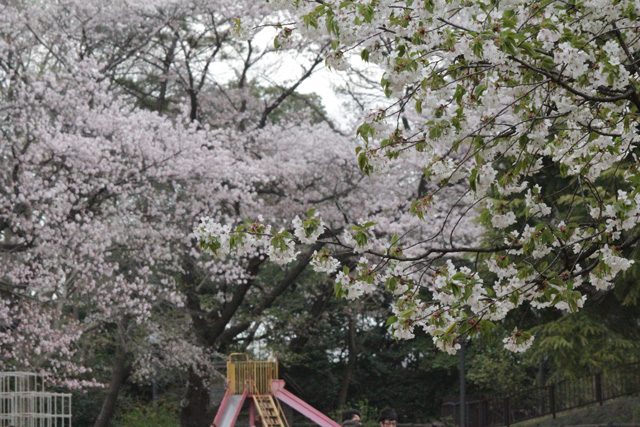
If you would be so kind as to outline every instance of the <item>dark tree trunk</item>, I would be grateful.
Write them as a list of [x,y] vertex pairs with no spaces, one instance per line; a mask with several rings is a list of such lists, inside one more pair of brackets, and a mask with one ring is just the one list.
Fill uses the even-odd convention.
[[127,355],[126,351],[122,345],[117,345],[113,362],[111,378],[106,396],[97,419],[94,424],[94,427],[106,427],[110,425],[110,422],[115,412],[117,400],[119,394],[130,373],[130,369],[127,365]]
[[338,408],[345,408],[348,395],[348,391],[353,373],[355,370],[357,354],[356,343],[356,323],[355,314],[351,313],[349,320],[347,333],[348,355],[346,366],[338,397]]
[[206,427],[210,426],[214,419],[215,415],[209,408],[209,390],[204,384],[201,378],[194,372],[190,370],[189,377],[189,383],[186,396],[187,405],[183,407],[181,414],[181,427]]
[[163,62],[163,77],[161,81],[160,88],[160,93],[158,99],[157,109],[159,113],[163,113],[168,105],[166,97],[167,93],[169,79],[168,78],[169,73],[174,60],[176,46],[178,41],[178,37],[174,37],[168,49]]
[[333,283],[327,281],[324,289],[315,299],[309,311],[307,322],[304,324],[304,328],[296,332],[296,336],[290,340],[289,351],[294,354],[302,353],[305,346],[316,332],[316,327],[326,309],[328,303],[334,296],[334,287]]

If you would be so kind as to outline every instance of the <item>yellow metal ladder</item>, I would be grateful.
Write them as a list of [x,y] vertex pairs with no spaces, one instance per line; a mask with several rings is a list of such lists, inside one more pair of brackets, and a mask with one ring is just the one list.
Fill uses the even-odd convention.
[[282,410],[279,404],[274,399],[272,395],[268,394],[264,394],[258,395],[254,394],[253,399],[263,424],[261,427],[289,427],[286,419],[282,414]]

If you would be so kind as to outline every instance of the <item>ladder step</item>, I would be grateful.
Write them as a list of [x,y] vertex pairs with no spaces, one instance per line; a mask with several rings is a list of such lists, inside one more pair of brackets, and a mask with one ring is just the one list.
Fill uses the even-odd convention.
[[288,427],[285,420],[283,420],[283,416],[280,411],[271,395],[254,395],[253,399],[262,420],[264,427]]

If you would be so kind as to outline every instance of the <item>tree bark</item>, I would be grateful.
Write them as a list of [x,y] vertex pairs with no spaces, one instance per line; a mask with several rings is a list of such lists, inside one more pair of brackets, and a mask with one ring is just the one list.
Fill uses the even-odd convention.
[[310,308],[307,321],[302,329],[296,332],[296,336],[290,340],[289,351],[293,354],[301,353],[307,343],[312,337],[315,332],[316,327],[326,309],[328,303],[334,296],[334,288],[333,283],[327,281],[326,285],[322,292],[317,296]]
[[168,105],[166,97],[168,86],[169,79],[168,78],[171,67],[174,61],[176,45],[177,47],[178,37],[174,37],[168,49],[162,64],[163,77],[160,84],[160,93],[158,97],[157,109],[160,114],[164,113],[167,106]]
[[[284,278],[279,281],[270,291],[266,293],[260,303],[249,312],[249,318],[255,318],[261,315],[266,310],[270,308],[273,304],[297,279],[309,263],[312,255],[314,251],[318,251],[323,247],[323,243],[317,243],[299,255],[297,264],[289,268]],[[235,337],[244,332],[251,326],[252,321],[243,321],[231,327],[226,327],[227,321],[217,335],[216,335],[220,351],[225,351],[225,347],[229,345]],[[253,280],[249,280],[249,281],[253,286]]]
[[108,427],[114,414],[119,393],[130,374],[130,369],[127,365],[127,354],[122,344],[117,344],[116,351],[113,361],[111,379],[107,393],[99,414],[94,424],[94,427]]
[[211,425],[215,416],[209,408],[209,391],[199,376],[192,370],[189,371],[189,383],[187,389],[186,397],[187,405],[182,408],[180,420],[182,427],[207,427]]
[[338,408],[345,408],[348,395],[348,391],[353,373],[355,370],[357,354],[356,341],[356,325],[355,312],[350,314],[347,332],[348,358],[338,397]]

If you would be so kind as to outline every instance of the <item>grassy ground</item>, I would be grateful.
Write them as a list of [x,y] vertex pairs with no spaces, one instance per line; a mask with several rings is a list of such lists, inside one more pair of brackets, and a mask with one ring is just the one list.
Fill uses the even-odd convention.
[[555,419],[549,416],[519,423],[513,425],[519,427],[540,427],[563,426],[590,426],[623,427],[640,426],[640,396],[632,396],[634,397],[620,398],[605,402],[602,406],[596,405],[565,412],[558,414]]

